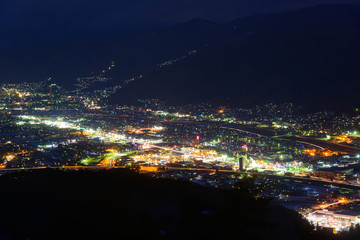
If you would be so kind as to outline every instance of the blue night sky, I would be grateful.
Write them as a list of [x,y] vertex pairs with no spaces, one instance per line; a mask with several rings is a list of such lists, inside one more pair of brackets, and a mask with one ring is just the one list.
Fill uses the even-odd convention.
[[0,49],[27,47],[48,44],[54,44],[77,39],[88,39],[108,37],[149,29],[165,27],[174,24],[187,21],[194,18],[202,18],[219,22],[230,21],[242,16],[264,13],[275,12],[321,4],[334,3],[360,4],[360,0],[150,0],[133,0],[129,1],[113,0],[0,0]]

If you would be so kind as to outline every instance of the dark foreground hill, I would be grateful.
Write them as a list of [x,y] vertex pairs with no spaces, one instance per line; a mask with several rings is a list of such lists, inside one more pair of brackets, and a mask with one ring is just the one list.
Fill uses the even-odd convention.
[[219,190],[203,187],[186,182],[152,178],[136,174],[126,170],[114,170],[94,172],[90,171],[67,172],[51,170],[42,170],[30,172],[21,172],[0,176],[1,194],[0,239],[130,239],[187,239],[316,239],[320,239],[321,235],[313,233],[311,227],[300,218],[298,214],[262,199],[255,200],[247,189],[252,185],[247,182],[238,184],[241,190]]

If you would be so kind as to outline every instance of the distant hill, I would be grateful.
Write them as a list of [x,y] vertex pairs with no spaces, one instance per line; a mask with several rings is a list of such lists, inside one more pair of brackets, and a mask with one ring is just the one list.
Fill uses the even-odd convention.
[[249,105],[270,102],[292,102],[318,109],[332,109],[349,110],[360,103],[358,91],[360,87],[360,69],[359,65],[360,47],[360,7],[348,5],[322,5],[289,12],[243,17],[229,23],[223,24],[197,19],[165,29],[144,32],[108,39],[89,41],[78,41],[47,48],[5,52],[0,55],[0,81],[5,82],[40,81],[50,77],[62,84],[72,85],[77,77],[88,76],[93,72],[97,73],[114,61],[116,66],[108,75],[117,81],[142,74],[143,77],[123,88],[109,100],[114,104],[135,103],[138,99],[151,98],[158,98],[170,104],[196,103],[205,100],[211,100],[215,103],[222,104]]
[[7,82],[40,81],[51,77],[56,81],[62,84],[74,84],[76,77],[89,76],[93,72],[98,73],[105,67],[109,66],[113,60],[117,66],[112,76],[117,79],[121,79],[134,76],[134,75],[152,70],[160,63],[181,56],[189,51],[199,48],[207,43],[208,35],[213,33],[218,24],[204,20],[197,19],[166,29],[149,31],[113,38],[97,40],[77,41],[51,47],[36,49],[25,49],[0,53],[0,76],[1,82]]
[[241,18],[233,22],[217,28],[218,34],[223,36],[223,40],[199,50],[197,54],[176,63],[164,69],[159,70],[145,76],[144,78],[119,92],[112,100],[113,102],[134,101],[138,98],[159,98],[173,104],[180,104],[205,100],[213,100],[220,103],[247,104],[290,101],[320,109],[335,109],[348,110],[360,103],[360,98],[358,92],[360,88],[360,63],[358,57],[360,53],[360,7],[341,5],[325,5],[284,13]]

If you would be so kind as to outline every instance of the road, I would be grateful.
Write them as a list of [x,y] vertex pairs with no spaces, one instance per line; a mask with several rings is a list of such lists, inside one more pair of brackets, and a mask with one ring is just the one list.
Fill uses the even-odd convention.
[[[310,178],[306,177],[290,176],[282,176],[271,174],[262,173],[246,172],[241,172],[248,174],[257,176],[261,176],[269,178],[299,181],[303,183],[312,184],[318,184],[325,185],[327,184],[341,188],[345,188],[357,190],[360,190],[360,184],[341,182]],[[0,169],[0,174],[8,172],[24,171],[35,170],[47,169],[66,170],[71,170],[76,171],[81,169],[84,170],[90,170],[95,171],[111,169],[124,168],[126,167],[122,166],[111,166],[113,167],[105,166],[63,166],[61,167],[38,167],[20,168],[16,168]],[[171,167],[167,167],[164,169],[160,170],[161,172],[182,171],[191,171],[212,173],[227,174],[231,174],[231,175],[239,173],[232,170],[228,170],[205,168],[189,168]],[[159,172],[158,168],[153,166],[141,166],[140,170],[142,173],[151,172]]]
[[183,124],[206,125],[210,125],[217,126],[223,129],[233,130],[261,137],[270,138],[274,137],[279,140],[286,141],[292,141],[307,145],[324,150],[328,150],[348,153],[355,154],[360,152],[360,148],[343,144],[336,143],[324,140],[307,137],[299,136],[286,136],[278,137],[275,135],[279,132],[275,130],[267,128],[261,128],[253,126],[222,122],[201,121],[185,120],[167,120],[163,118],[156,117],[134,116],[119,115],[103,114],[85,114],[88,116],[95,116],[115,118],[129,118],[144,119],[154,121],[160,121],[165,124]]

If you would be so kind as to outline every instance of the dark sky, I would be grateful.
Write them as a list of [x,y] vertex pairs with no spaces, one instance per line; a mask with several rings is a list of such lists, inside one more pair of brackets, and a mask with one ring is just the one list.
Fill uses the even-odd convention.
[[326,3],[342,3],[359,4],[360,0],[0,0],[0,49],[6,49],[64,42],[75,39],[85,39],[107,37],[147,29],[164,27],[173,24],[186,21],[193,18],[202,18],[219,22],[230,21],[244,15],[281,11]]

